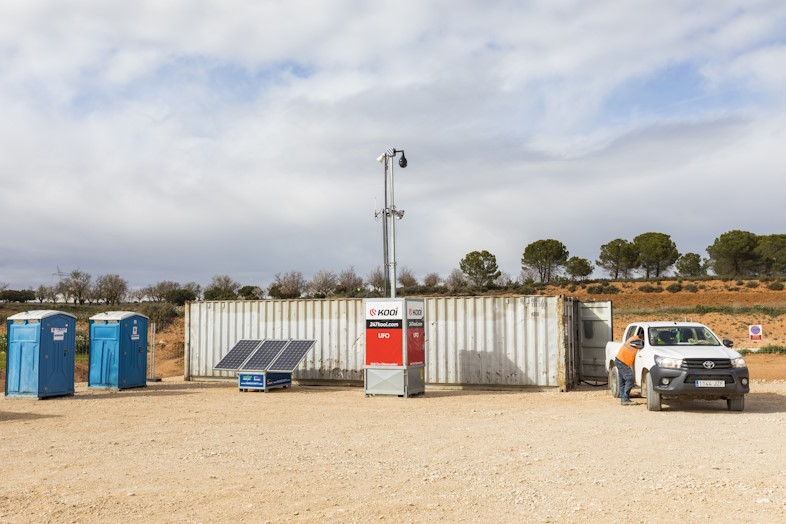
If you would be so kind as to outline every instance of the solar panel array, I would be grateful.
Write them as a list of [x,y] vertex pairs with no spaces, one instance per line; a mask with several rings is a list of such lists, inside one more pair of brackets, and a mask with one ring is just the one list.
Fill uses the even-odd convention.
[[261,342],[260,340],[249,340],[245,339],[237,342],[233,348],[222,358],[214,368],[220,370],[228,370],[233,371],[238,369],[259,346]]
[[289,373],[293,372],[316,342],[316,340],[307,340],[245,339],[239,341],[219,362],[213,369],[229,371],[272,371]]
[[269,371],[284,372],[292,372],[300,363],[311,348],[317,342],[314,340],[292,340],[268,367]]
[[287,344],[288,340],[265,340],[253,355],[241,365],[239,369],[245,371],[263,371],[267,370],[269,366]]

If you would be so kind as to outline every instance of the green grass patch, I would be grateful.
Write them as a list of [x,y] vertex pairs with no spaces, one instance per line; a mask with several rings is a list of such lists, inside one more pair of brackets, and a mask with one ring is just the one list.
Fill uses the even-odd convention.
[[737,350],[741,355],[756,354],[781,354],[786,355],[786,346],[772,345],[766,345],[755,351],[748,349],[743,349]]

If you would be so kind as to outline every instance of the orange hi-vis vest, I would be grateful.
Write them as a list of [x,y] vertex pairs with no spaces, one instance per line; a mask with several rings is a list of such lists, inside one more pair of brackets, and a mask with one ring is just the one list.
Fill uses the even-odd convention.
[[636,355],[638,350],[630,345],[630,342],[635,339],[639,340],[639,337],[634,335],[624,342],[616,356],[617,360],[618,359],[627,365],[627,366],[632,367],[634,363]]

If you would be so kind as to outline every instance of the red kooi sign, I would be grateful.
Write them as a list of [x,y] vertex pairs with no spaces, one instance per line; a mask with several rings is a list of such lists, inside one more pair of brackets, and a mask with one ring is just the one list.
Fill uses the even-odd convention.
[[763,334],[762,325],[749,325],[749,335],[751,341],[763,341]]
[[403,316],[400,304],[388,302],[367,302],[366,307],[366,356],[365,365],[370,366],[404,366],[403,349]]

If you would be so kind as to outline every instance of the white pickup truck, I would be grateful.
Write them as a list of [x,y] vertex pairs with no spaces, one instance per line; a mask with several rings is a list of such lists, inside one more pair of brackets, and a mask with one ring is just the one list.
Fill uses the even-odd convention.
[[[646,398],[648,411],[661,411],[661,399],[682,398],[725,399],[730,411],[744,411],[744,395],[749,392],[749,374],[747,365],[739,353],[731,349],[733,343],[725,338],[722,342],[711,330],[702,324],[691,322],[637,322],[629,325],[624,332],[624,341],[637,334],[644,342],[644,347],[637,354],[634,364],[635,384],[640,387],[642,396]],[[622,342],[608,342],[605,351],[605,363],[609,378],[608,382],[613,396],[619,399],[619,383],[615,360]]]

